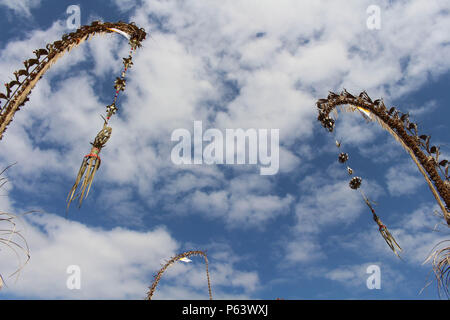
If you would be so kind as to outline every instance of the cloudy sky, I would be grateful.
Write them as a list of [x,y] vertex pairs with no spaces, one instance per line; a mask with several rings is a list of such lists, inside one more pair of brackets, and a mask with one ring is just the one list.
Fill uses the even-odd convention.
[[[3,82],[13,81],[13,72],[39,48],[69,32],[67,7],[78,4],[82,26],[93,21],[133,21],[149,35],[135,55],[125,91],[119,98],[119,112],[110,122],[114,133],[102,152],[102,164],[89,195],[80,210],[73,204],[66,217],[65,202],[82,160],[102,123],[101,116],[114,95],[113,82],[129,49],[126,38],[116,34],[94,37],[59,60],[38,83],[25,107],[17,113],[0,143],[0,168],[18,162],[6,172],[9,182],[1,191],[0,210],[15,213],[38,210],[24,217],[19,226],[30,247],[31,258],[18,279],[9,276],[17,267],[17,258],[5,247],[0,248],[0,271],[7,285],[0,291],[0,299],[144,299],[154,274],[169,257],[187,250],[208,250],[214,299],[438,299],[434,283],[419,296],[419,292],[431,278],[431,265],[421,265],[435,244],[448,237],[448,231],[432,232],[439,219],[433,213],[438,207],[422,176],[403,149],[375,123],[366,123],[359,114],[340,114],[335,132],[349,156],[352,169],[363,178],[363,191],[377,203],[376,211],[404,249],[401,261],[388,249],[359,193],[350,189],[345,168],[338,163],[334,137],[319,125],[314,101],[344,88],[355,94],[365,89],[373,99],[383,97],[385,104],[410,113],[422,133],[429,134],[447,159],[450,154],[448,139],[450,60],[450,5],[449,1],[338,1],[205,1],[201,0],[91,1],[0,0],[0,77]],[[279,129],[279,171],[273,175],[260,175],[259,165],[175,165],[171,159],[173,130],[183,128],[193,133],[194,121],[202,121],[203,129]],[[208,299],[208,292],[202,259],[193,256],[191,264],[180,263],[167,270],[153,299]],[[368,290],[366,268],[375,264],[381,269],[381,290]],[[81,290],[67,289],[67,266],[78,265],[81,271]],[[372,13],[366,11],[371,4],[380,7],[380,29],[368,29],[367,22]]]

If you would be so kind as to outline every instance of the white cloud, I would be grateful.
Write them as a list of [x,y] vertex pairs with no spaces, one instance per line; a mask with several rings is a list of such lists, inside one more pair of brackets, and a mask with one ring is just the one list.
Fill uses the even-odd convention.
[[[16,283],[5,277],[8,287],[3,293],[26,297],[35,297],[52,299],[144,299],[152,280],[151,274],[159,270],[162,262],[172,256],[180,249],[180,245],[163,226],[155,227],[151,231],[141,232],[118,228],[110,230],[91,227],[50,214],[31,214],[21,227],[30,247],[31,259],[24,269]],[[194,263],[188,266],[179,264],[171,268],[163,278],[163,285],[154,297],[174,299],[182,298],[187,299],[197,298],[204,299],[207,292],[206,277],[203,264]],[[224,288],[235,288],[244,292],[245,296],[238,292],[237,297],[247,297],[259,287],[259,277],[255,271],[244,271],[235,269],[233,256],[228,253],[229,260],[216,259],[213,253],[209,257],[212,286],[218,297],[233,297],[225,292]],[[69,275],[65,272],[69,265],[78,265],[81,269],[81,290],[70,290],[65,286]],[[0,266],[3,275],[11,273],[16,266],[15,256],[11,253],[3,250]]]
[[342,284],[347,287],[351,288],[352,290],[365,291],[369,292],[367,285],[367,280],[371,275],[371,273],[367,273],[367,268],[372,265],[378,266],[380,269],[380,280],[381,290],[392,292],[393,290],[397,290],[399,286],[405,286],[405,276],[400,272],[392,269],[389,265],[378,262],[373,262],[371,263],[365,263],[361,265],[353,265],[341,266],[330,270],[324,271],[320,274],[317,274],[317,277],[321,275],[325,278]]
[[[232,179],[223,188],[220,184],[217,189],[218,182],[213,182],[207,187],[214,187],[213,191],[202,190],[202,188],[195,188],[191,185],[191,189],[189,193],[181,198],[175,203],[168,201],[169,197],[165,198],[165,207],[168,211],[183,215],[197,213],[201,214],[208,218],[221,218],[225,220],[227,227],[232,228],[264,228],[270,220],[272,221],[281,215],[286,215],[291,211],[290,207],[294,200],[293,196],[289,194],[282,196],[276,195],[272,190],[274,182],[266,176],[244,174],[239,177]],[[173,193],[175,189],[169,189]],[[195,179],[191,181],[195,184]]]
[[330,183],[319,188],[312,188],[312,193],[304,196],[299,202],[296,207],[297,224],[295,228],[298,232],[305,233],[317,233],[322,226],[326,225],[342,223],[347,224],[355,220],[361,212],[364,204],[359,193],[349,188],[348,182],[330,182]]
[[[150,271],[158,268],[160,260],[177,249],[178,244],[163,227],[146,232],[138,232],[117,228],[108,231],[97,228],[90,228],[80,223],[69,221],[57,216],[48,214],[32,214],[25,225],[23,233],[29,243],[32,258],[23,270],[18,282],[9,284],[9,292],[23,296],[46,298],[80,298],[84,299],[95,298],[107,299],[126,298],[139,298],[145,296],[145,291],[150,279],[149,275]],[[81,269],[81,290],[68,290],[66,286],[68,275],[65,271],[69,265],[78,265]],[[10,259],[2,260],[1,269],[6,270],[9,266]]]
[[309,237],[300,237],[290,242],[289,241],[285,249],[286,251],[285,256],[286,260],[290,263],[294,263],[298,262],[303,263],[312,263],[316,261],[325,257],[323,250],[317,239]]
[[41,0],[1,0],[0,5],[2,5],[12,10],[17,14],[29,17],[31,16],[31,12],[30,10],[34,8],[39,6],[41,2]]
[[413,164],[408,163],[403,165],[396,165],[390,168],[386,176],[387,185],[389,192],[392,196],[398,196],[414,194],[420,186],[424,184],[424,179],[417,167]]

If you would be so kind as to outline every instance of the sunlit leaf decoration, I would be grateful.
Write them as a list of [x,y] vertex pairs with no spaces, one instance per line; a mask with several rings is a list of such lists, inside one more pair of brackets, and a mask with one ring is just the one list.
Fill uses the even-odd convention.
[[[128,57],[123,58],[123,69],[121,73],[121,76],[116,78],[114,83],[115,93],[112,103],[106,107],[106,118],[103,117],[104,121],[103,127],[97,135],[92,145],[90,153],[84,156],[82,163],[78,172],[76,180],[69,193],[67,199],[67,210],[68,210],[72,201],[78,198],[79,200],[79,207],[81,207],[83,201],[88,195],[95,175],[101,164],[101,159],[99,154],[112,134],[112,128],[108,124],[110,119],[117,111],[117,100],[119,92],[125,90],[126,84],[126,72],[133,64],[132,59],[132,55],[136,48],[140,46],[140,39],[138,42],[135,37],[131,36],[124,32],[115,28],[107,28],[108,30],[122,34],[128,39],[131,47]],[[80,185],[80,190],[77,194],[76,192]],[[82,181],[81,185],[78,184]]]
[[450,225],[450,185],[448,169],[449,164],[447,160],[443,159],[439,159],[440,154],[439,147],[430,145],[430,137],[426,135],[419,135],[417,124],[410,121],[408,114],[404,114],[400,112],[393,106],[388,111],[382,99],[378,99],[373,101],[364,90],[358,97],[353,96],[344,89],[340,94],[330,92],[326,99],[319,99],[316,104],[319,112],[318,119],[321,123],[328,131],[333,132],[336,120],[330,117],[330,113],[340,107],[341,111],[353,112],[358,111],[369,121],[376,121],[398,141],[409,154],[417,166],[424,177],[438,204],[448,225]]
[[188,258],[192,256],[203,256],[205,262],[209,296],[210,300],[212,300],[212,296],[210,278],[208,266],[208,262],[207,255],[205,251],[195,250],[197,251],[188,251],[177,255],[173,257],[163,265],[161,269],[154,275],[154,280],[147,295],[147,299],[151,301],[159,282],[163,274],[167,269],[169,267],[178,261],[189,262],[192,261]]

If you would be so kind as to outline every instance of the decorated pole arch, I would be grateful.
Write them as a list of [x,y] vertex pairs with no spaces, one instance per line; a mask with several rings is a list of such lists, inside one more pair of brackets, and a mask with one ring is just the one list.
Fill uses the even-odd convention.
[[[330,92],[326,99],[319,99],[316,103],[318,110],[318,121],[330,132],[334,132],[335,120],[330,115],[331,111],[337,115],[336,109],[349,112],[359,112],[367,121],[376,121],[398,141],[408,153],[424,177],[442,212],[446,225],[450,228],[450,195],[449,162],[445,159],[440,159],[440,148],[430,144],[430,135],[419,135],[417,124],[410,121],[408,114],[402,113],[394,107],[387,109],[382,99],[372,100],[365,91],[361,92],[357,98],[344,89],[340,94]],[[450,242],[450,240],[445,240],[436,245],[424,263],[431,262],[440,296],[442,291],[449,298],[450,270],[450,247],[442,247]],[[370,199],[360,190],[364,201],[370,209],[374,220],[378,225],[380,233],[392,251],[399,257],[400,246],[376,213]],[[353,189],[359,189],[362,183],[362,178],[355,176],[350,179],[349,187]],[[347,153],[341,152],[338,157],[339,162],[346,163],[349,157]],[[347,166],[348,175],[353,175],[353,169]],[[341,143],[336,139],[336,147],[341,148]]]

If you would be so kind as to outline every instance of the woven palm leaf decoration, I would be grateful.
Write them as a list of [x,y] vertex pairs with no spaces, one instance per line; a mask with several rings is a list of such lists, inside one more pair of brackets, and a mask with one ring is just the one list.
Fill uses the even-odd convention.
[[[126,78],[125,78],[127,70],[133,65],[132,58],[133,53],[137,48],[141,46],[140,42],[145,36],[145,32],[143,37],[142,34],[131,36],[125,32],[115,28],[108,28],[108,30],[121,34],[127,38],[131,47],[128,57],[123,58],[123,69],[120,76],[116,78],[114,83],[115,93],[112,103],[106,107],[106,118],[102,116],[104,123],[102,128],[97,135],[92,143],[91,142],[92,147],[89,154],[85,155],[83,159],[74,184],[69,193],[67,199],[67,210],[68,210],[72,201],[78,198],[78,206],[81,207],[83,200],[88,196],[92,183],[101,163],[100,152],[111,136],[112,129],[108,124],[110,119],[117,111],[117,99],[120,92],[125,90],[126,84]],[[79,189],[78,193],[75,192]]]

